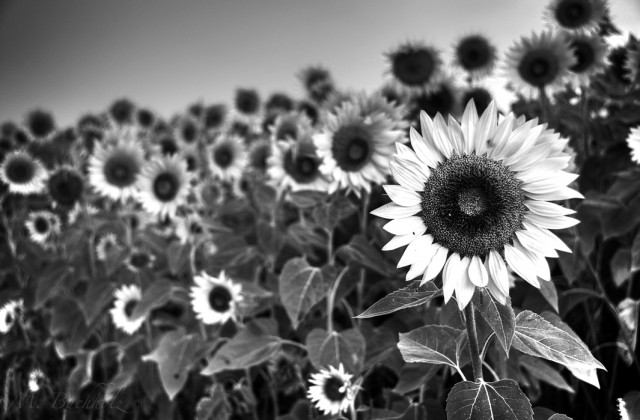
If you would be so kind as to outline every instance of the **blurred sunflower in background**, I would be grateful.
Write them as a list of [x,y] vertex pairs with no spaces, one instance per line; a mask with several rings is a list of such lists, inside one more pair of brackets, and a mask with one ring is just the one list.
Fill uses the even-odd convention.
[[54,213],[47,211],[34,211],[29,214],[25,222],[25,226],[29,235],[29,238],[34,242],[44,246],[48,245],[50,240],[61,232],[61,223],[59,217]]
[[238,315],[238,304],[243,301],[242,290],[242,285],[234,283],[222,270],[217,278],[210,276],[204,272],[194,277],[195,286],[191,288],[191,302],[193,310],[198,318],[205,324],[221,324],[230,319],[235,319]]
[[605,0],[553,0],[548,3],[545,13],[545,20],[551,26],[562,30],[592,33],[597,32],[606,12],[607,8]]
[[581,86],[588,86],[593,75],[603,72],[606,68],[606,64],[605,60],[607,52],[607,46],[604,40],[598,35],[589,35],[582,33],[565,33],[565,35],[575,58],[574,64],[569,67],[571,75],[570,79],[574,85]]
[[71,166],[66,165],[58,168],[51,172],[47,181],[47,189],[54,204],[67,208],[72,208],[81,200],[84,190],[84,178],[80,172]]
[[225,136],[218,139],[209,149],[209,157],[210,169],[214,176],[226,181],[234,180],[238,180],[242,175],[247,158],[246,150],[242,139],[236,136]]
[[39,193],[43,191],[48,174],[42,162],[35,158],[25,151],[17,150],[8,154],[0,166],[0,180],[8,185],[9,192],[22,195],[26,195]]
[[454,46],[454,62],[467,73],[469,81],[490,75],[496,67],[497,59],[496,49],[490,41],[484,36],[480,34],[471,34],[460,38]]
[[406,94],[422,93],[427,92],[434,88],[440,77],[443,64],[439,50],[422,42],[406,42],[391,50],[385,54],[388,64],[387,74],[391,75],[391,80],[399,90]]
[[154,159],[146,164],[139,179],[139,193],[138,198],[143,208],[152,215],[162,218],[167,217],[174,218],[178,207],[184,204],[187,195],[189,191],[189,176],[186,163],[176,156]]
[[293,191],[304,190],[326,190],[328,186],[328,179],[320,170],[320,166],[322,162],[317,153],[316,146],[310,138],[296,142],[288,142],[280,141],[273,146],[271,156],[268,160],[269,168],[268,172],[270,177],[279,188],[289,188]]
[[451,117],[447,123],[438,113],[434,121],[425,113],[421,114],[422,137],[412,127],[410,136],[413,149],[400,145],[390,164],[395,180],[401,185],[384,185],[385,190],[393,202],[372,211],[374,215],[391,220],[383,228],[394,235],[383,251],[408,246],[397,267],[411,266],[406,277],[408,281],[422,275],[422,283],[432,280],[442,271],[444,297],[447,302],[455,292],[460,310],[469,303],[477,286],[487,288],[498,301],[504,303],[509,294],[508,266],[530,284],[540,288],[539,279],[550,281],[550,270],[545,257],[558,257],[556,250],[570,252],[569,248],[548,229],[569,228],[579,221],[565,216],[575,212],[549,201],[582,198],[581,194],[566,186],[578,177],[563,171],[571,158],[563,152],[568,141],[534,121],[520,122],[511,113],[498,122],[498,113],[493,102],[479,119],[474,104],[470,101],[463,115],[461,124]]

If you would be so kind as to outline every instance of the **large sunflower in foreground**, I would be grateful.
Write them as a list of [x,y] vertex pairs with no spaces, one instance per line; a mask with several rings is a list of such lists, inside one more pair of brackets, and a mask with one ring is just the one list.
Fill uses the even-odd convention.
[[571,157],[562,151],[568,142],[535,121],[522,122],[511,113],[499,121],[494,101],[479,119],[474,103],[470,101],[459,123],[450,117],[448,123],[438,114],[433,121],[424,113],[420,115],[422,136],[411,128],[411,143],[414,151],[400,144],[390,164],[391,171],[399,185],[388,185],[384,187],[393,202],[374,210],[371,214],[391,220],[383,228],[396,236],[382,249],[389,250],[408,245],[397,267],[411,266],[407,275],[407,281],[422,275],[422,283],[434,279],[442,270],[444,298],[447,302],[455,292],[459,307],[464,308],[472,298],[476,286],[487,287],[497,300],[504,303],[509,293],[508,266],[525,280],[536,287],[540,286],[539,279],[550,281],[550,271],[545,257],[558,257],[556,250],[571,251],[550,229],[562,229],[578,224],[577,220],[567,217],[573,211],[549,201],[582,198],[581,194],[566,186],[578,176],[563,171]]
[[395,142],[401,140],[402,132],[394,128],[394,123],[382,113],[363,115],[358,106],[348,102],[343,104],[335,112],[327,115],[324,132],[314,135],[314,141],[318,149],[318,154],[323,160],[321,171],[333,180],[330,186],[330,192],[345,188],[358,194],[363,190],[370,191],[372,183],[379,184],[384,182],[389,171],[388,161],[395,150]]

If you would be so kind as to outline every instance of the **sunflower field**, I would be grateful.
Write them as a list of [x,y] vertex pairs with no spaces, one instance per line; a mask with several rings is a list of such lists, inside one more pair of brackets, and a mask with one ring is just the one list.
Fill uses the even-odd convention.
[[[0,413],[2,419],[394,420],[443,419],[483,420],[640,419],[640,365],[637,351],[640,286],[640,41],[631,33],[622,45],[612,45],[611,36],[620,34],[604,0],[551,0],[546,9],[546,29],[524,36],[502,53],[482,34],[465,35],[452,45],[453,61],[427,42],[403,42],[385,53],[388,71],[376,92],[341,90],[327,67],[309,66],[296,75],[306,95],[297,99],[279,91],[263,98],[255,88],[237,88],[233,104],[197,102],[168,119],[127,99],[118,99],[100,113],[86,114],[70,127],[58,127],[53,112],[36,107],[21,121],[5,121],[0,128]],[[503,110],[485,87],[485,77],[502,73],[518,99]]]

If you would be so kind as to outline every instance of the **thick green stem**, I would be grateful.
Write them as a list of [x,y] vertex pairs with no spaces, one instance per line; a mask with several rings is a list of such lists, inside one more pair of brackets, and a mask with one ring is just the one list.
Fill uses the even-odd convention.
[[464,310],[464,314],[471,358],[473,373],[475,381],[483,380],[482,365],[477,334],[475,316],[473,304],[470,302]]
[[[368,215],[369,199],[370,197],[368,192],[364,190],[362,200],[362,205],[360,217],[360,232],[367,240],[367,231]],[[359,280],[357,286],[357,304],[356,308],[358,313],[362,313],[363,309],[364,291],[366,275],[366,270],[363,268],[361,268],[359,274]],[[360,322],[360,319],[357,320]]]
[[546,94],[545,88],[540,86],[539,91],[539,99],[541,110],[541,123],[548,123],[549,121],[549,99]]

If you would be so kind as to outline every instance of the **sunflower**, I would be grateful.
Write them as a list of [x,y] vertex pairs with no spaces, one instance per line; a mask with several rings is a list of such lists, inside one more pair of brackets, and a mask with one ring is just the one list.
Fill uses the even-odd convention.
[[479,86],[474,86],[462,92],[462,99],[461,103],[466,104],[471,100],[473,100],[478,112],[483,113],[487,108],[493,99],[492,94],[485,87]]
[[51,173],[47,181],[47,188],[50,196],[55,204],[66,207],[73,207],[78,203],[82,196],[84,189],[84,178],[78,171],[70,166],[62,166]]
[[203,120],[204,128],[209,131],[213,130],[214,131],[221,129],[224,125],[227,118],[228,112],[227,107],[223,104],[216,104],[207,107],[203,111]]
[[155,260],[155,256],[149,252],[143,249],[139,248],[133,248],[130,253],[130,254],[125,263],[130,270],[134,272],[138,272],[144,269],[151,268]]
[[522,122],[510,113],[499,122],[494,101],[479,119],[474,104],[470,101],[463,115],[461,125],[451,117],[448,125],[439,114],[433,121],[425,113],[421,113],[422,136],[411,128],[411,141],[414,151],[401,145],[391,163],[391,171],[400,185],[388,185],[384,187],[393,202],[374,210],[371,214],[391,220],[383,228],[396,236],[382,249],[389,250],[408,245],[397,267],[411,266],[406,277],[410,280],[422,275],[422,283],[432,280],[443,270],[443,291],[447,302],[455,292],[461,310],[471,300],[476,286],[487,287],[497,300],[504,303],[509,293],[507,266],[536,288],[540,286],[538,278],[550,280],[549,267],[545,257],[558,257],[556,250],[570,252],[569,248],[548,229],[561,229],[576,225],[578,221],[565,215],[575,212],[548,201],[583,197],[567,185],[578,177],[564,171],[570,158],[563,150],[568,141],[542,125],[537,125],[537,120]]
[[47,111],[39,109],[37,109],[28,113],[25,119],[25,125],[33,137],[40,139],[45,139],[52,135],[56,129],[55,121],[51,113]]
[[307,394],[309,399],[314,402],[316,407],[326,415],[336,415],[349,409],[350,405],[354,403],[356,387],[350,382],[353,375],[345,373],[344,366],[340,362],[339,369],[329,365],[329,369],[321,369],[319,372],[312,375],[310,382],[314,386],[310,386]]
[[548,5],[545,12],[545,20],[551,25],[557,28],[570,31],[591,32],[597,32],[607,9],[605,0],[552,0]]
[[320,168],[322,161],[317,154],[316,147],[310,138],[299,142],[279,142],[272,147],[272,156],[268,159],[269,169],[269,177],[281,188],[291,188],[292,191],[305,190],[313,190],[326,191],[329,185],[325,176],[321,173]]
[[568,68],[572,74],[572,81],[575,85],[584,86],[588,86],[590,81],[590,77],[605,70],[606,65],[605,60],[607,50],[607,46],[604,40],[598,35],[587,35],[579,33],[576,34],[567,32],[565,35],[569,43],[575,57],[575,63]]
[[21,320],[24,309],[23,300],[19,299],[20,300],[12,300],[4,304],[0,309],[0,333],[4,334],[10,331],[17,321]]
[[114,138],[114,132],[110,134],[105,140],[106,145],[98,144],[94,146],[94,152],[89,161],[89,182],[99,195],[116,201],[120,200],[124,201],[137,195],[137,183],[142,169],[143,157],[142,145],[135,139],[135,132],[126,131],[123,138]]
[[223,180],[228,180],[239,179],[242,174],[247,159],[245,147],[241,139],[236,136],[226,136],[217,140],[210,148],[210,168],[213,174]]
[[460,106],[459,103],[459,90],[455,85],[452,78],[444,78],[437,83],[433,90],[419,95],[414,95],[409,102],[412,109],[412,120],[417,120],[420,111],[424,110],[429,116],[433,117],[438,113],[445,115],[453,114],[454,115],[458,114]]
[[330,72],[325,68],[321,66],[309,66],[304,68],[299,72],[298,77],[306,92],[308,97],[316,103],[323,103],[335,89],[335,85]]
[[135,285],[124,285],[114,292],[115,301],[114,306],[110,311],[111,316],[115,327],[130,335],[137,331],[145,321],[145,317],[132,318],[131,317],[136,306],[141,300],[142,297],[140,288]]
[[272,142],[266,139],[255,141],[251,146],[248,153],[248,167],[259,174],[265,174],[269,168],[268,161],[272,154]]
[[44,373],[41,369],[38,368],[31,370],[29,374],[28,385],[29,390],[34,393],[39,391],[44,385],[46,380],[46,377]]
[[177,139],[170,134],[165,134],[160,136],[155,140],[152,148],[155,149],[156,153],[162,156],[171,156],[175,155],[179,152],[181,148],[179,143]]
[[[405,130],[409,124],[407,120],[408,112],[407,107],[400,102],[390,100],[381,92],[377,92],[370,95],[362,93],[356,96],[356,101],[361,111],[362,115],[366,116],[377,113],[381,113],[387,117],[392,122],[394,130]],[[402,140],[408,140],[403,134]]]
[[110,120],[119,125],[124,125],[129,124],[133,122],[135,109],[136,108],[134,103],[128,99],[122,98],[114,101],[108,109],[108,113]]
[[388,62],[388,68],[387,73],[392,77],[390,81],[394,82],[396,87],[404,92],[409,94],[420,93],[431,90],[436,82],[439,80],[443,64],[438,50],[421,42],[407,42],[386,53],[386,58]]
[[177,120],[174,129],[174,135],[184,146],[188,147],[192,147],[196,146],[201,136],[199,124],[195,118],[191,116],[185,116]]
[[156,215],[163,218],[167,216],[173,218],[178,207],[185,202],[189,187],[189,176],[186,163],[175,156],[167,157],[158,158],[146,164],[140,177],[139,182],[139,200],[145,210],[151,214]]
[[0,178],[9,188],[9,192],[19,194],[26,195],[39,193],[44,189],[47,176],[47,172],[41,161],[33,157],[25,151],[17,150],[6,155],[4,160],[0,166]]
[[626,139],[626,143],[631,151],[631,160],[637,164],[640,164],[640,126],[636,126],[638,127],[632,128]]
[[357,105],[350,103],[343,103],[335,113],[328,114],[326,124],[323,132],[312,136],[318,149],[318,154],[322,159],[321,171],[326,175],[333,178],[330,188],[330,193],[340,188],[346,188],[359,194],[362,189],[370,191],[372,183],[382,183],[389,172],[388,162],[395,149],[394,143],[402,137],[402,132],[393,129],[393,123],[382,113],[364,116]]
[[534,33],[529,38],[523,37],[513,45],[507,53],[506,69],[506,77],[514,83],[517,89],[529,94],[535,94],[544,89],[549,89],[548,93],[552,93],[556,90],[563,88],[565,81],[569,75],[569,68],[575,64],[576,60],[567,39],[562,35],[546,31],[539,35]]
[[26,228],[30,238],[32,241],[41,245],[46,245],[52,237],[60,233],[61,224],[59,217],[55,214],[48,211],[36,211],[29,214],[25,223]]
[[115,252],[116,248],[120,246],[118,239],[114,233],[107,233],[99,238],[97,242],[95,251],[97,256],[98,260],[102,261],[106,261],[109,256]]
[[234,103],[237,111],[242,114],[247,115],[254,115],[258,113],[260,109],[261,102],[259,93],[254,89],[238,88],[235,93]]
[[193,277],[197,286],[191,288],[191,304],[197,318],[201,320],[205,324],[211,324],[224,323],[230,319],[235,319],[237,315],[238,304],[244,299],[241,294],[242,286],[235,283],[226,277],[224,271],[221,271],[218,278],[210,276],[203,271],[201,275]]
[[471,79],[481,78],[492,73],[496,65],[497,58],[496,49],[485,36],[478,34],[473,34],[462,37],[454,46],[454,59],[456,64],[467,72]]
[[270,95],[265,103],[265,110],[266,114],[276,114],[289,112],[293,110],[295,106],[294,100],[288,95],[284,93],[279,92],[275,92]]
[[289,140],[296,141],[301,138],[307,137],[311,133],[312,129],[311,122],[307,116],[298,112],[294,111],[282,114],[277,117],[274,124],[270,128],[272,139],[273,141],[284,140]]

